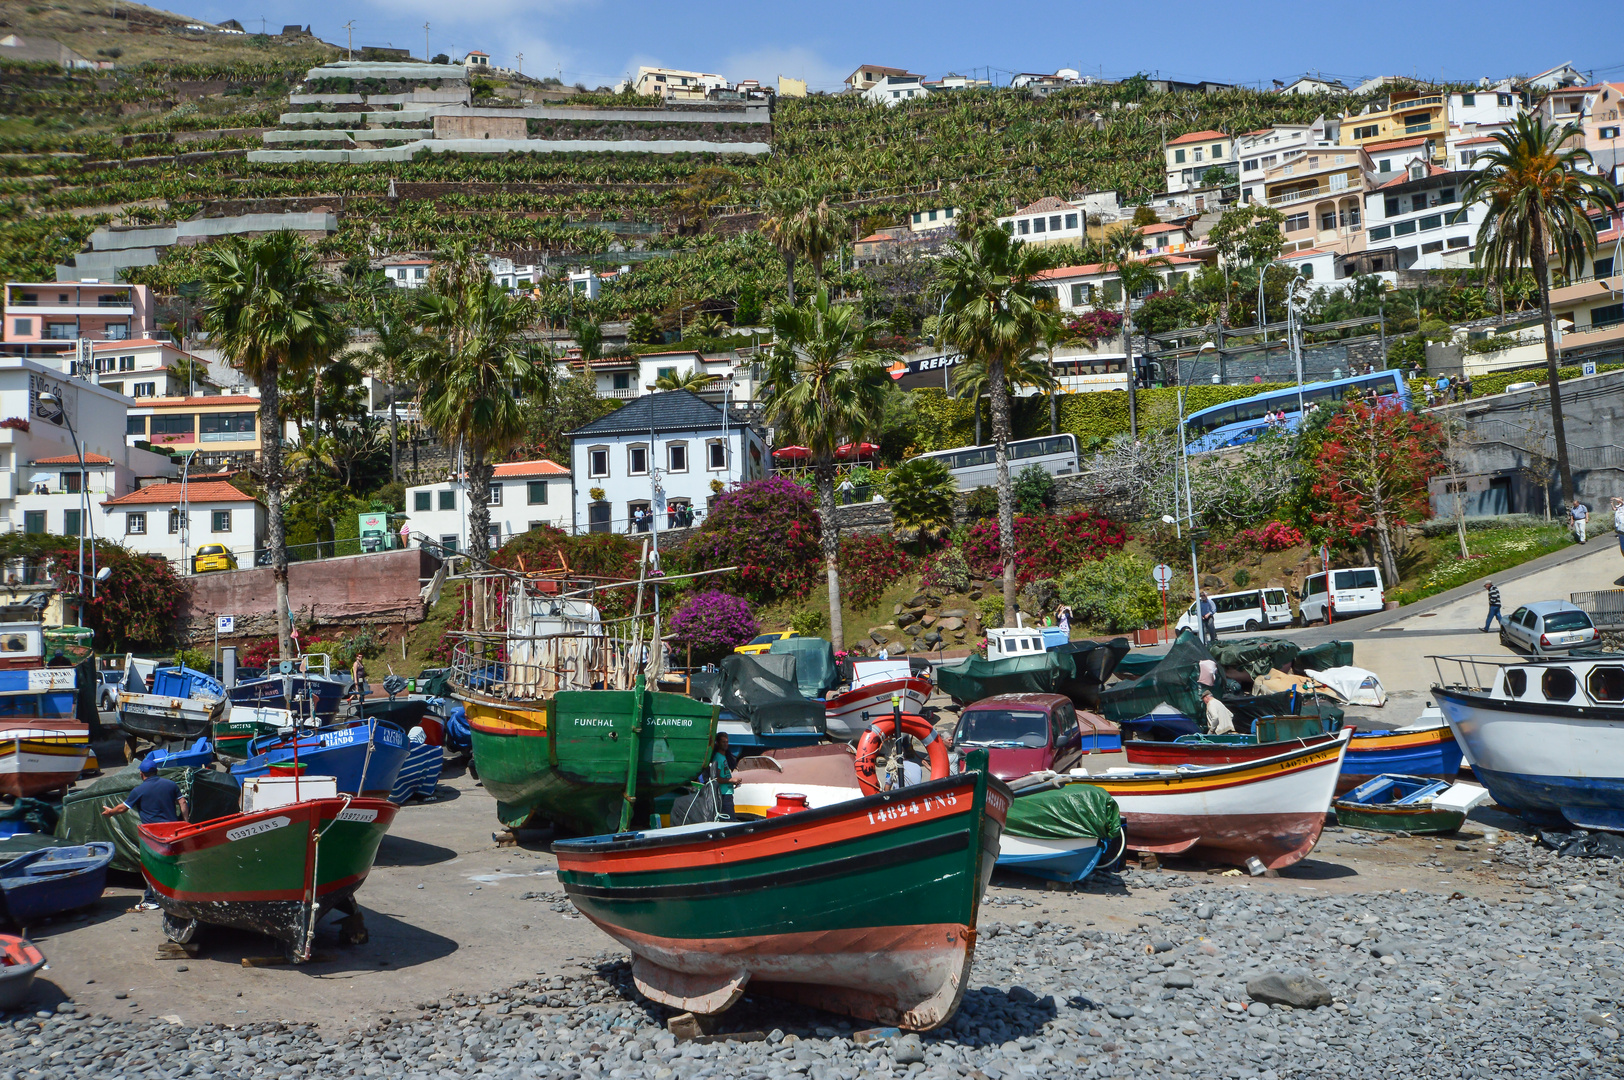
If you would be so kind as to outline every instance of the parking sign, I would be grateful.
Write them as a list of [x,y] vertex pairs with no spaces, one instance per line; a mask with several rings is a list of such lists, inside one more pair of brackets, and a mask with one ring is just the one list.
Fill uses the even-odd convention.
[[234,633],[234,615],[218,615],[216,619],[216,634],[230,634]]

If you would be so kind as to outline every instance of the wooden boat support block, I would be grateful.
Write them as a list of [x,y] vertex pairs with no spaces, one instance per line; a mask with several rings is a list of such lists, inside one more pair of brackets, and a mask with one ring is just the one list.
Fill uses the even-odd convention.
[[196,941],[183,944],[169,941],[161,942],[158,947],[155,959],[160,960],[174,960],[198,957],[201,951],[200,945]]
[[698,1044],[704,1044],[726,1042],[746,1043],[763,1042],[767,1037],[766,1033],[759,1031],[724,1033],[700,1036],[690,1040]]
[[670,1017],[667,1021],[668,1031],[677,1037],[678,1041],[691,1041],[712,1034],[715,1030],[718,1021],[715,1016],[686,1012]]

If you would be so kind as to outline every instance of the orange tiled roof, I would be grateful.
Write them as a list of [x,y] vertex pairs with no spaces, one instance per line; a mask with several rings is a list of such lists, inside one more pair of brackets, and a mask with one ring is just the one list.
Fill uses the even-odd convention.
[[1048,196],[1015,211],[1013,216],[1060,210],[1070,210],[1075,209],[1072,205],[1056,197]]
[[1185,134],[1169,141],[1169,146],[1195,142],[1205,142],[1214,139],[1228,139],[1227,135],[1219,131],[1213,130],[1205,130],[1198,132]]
[[[227,481],[193,480],[186,485],[186,497],[189,503],[250,502],[257,501]],[[178,502],[181,494],[181,484],[167,483],[148,486],[104,502],[103,506],[116,506],[170,504]]]
[[[40,465],[52,465],[79,464],[79,455],[59,455],[45,458],[35,459],[31,464]],[[102,455],[91,453],[87,453],[82,457],[86,465],[102,465],[111,464],[111,459]]]
[[554,475],[569,476],[569,469],[552,461],[543,459],[530,461],[503,463],[495,466],[493,475],[499,477]]

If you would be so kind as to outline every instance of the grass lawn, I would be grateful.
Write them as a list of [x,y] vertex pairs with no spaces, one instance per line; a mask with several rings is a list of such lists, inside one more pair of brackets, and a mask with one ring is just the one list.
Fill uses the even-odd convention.
[[1572,544],[1574,539],[1562,524],[1526,525],[1467,531],[1467,542],[1470,558],[1460,558],[1458,540],[1454,534],[1413,539],[1400,560],[1402,579],[1400,588],[1387,590],[1387,599],[1406,604],[1443,592],[1485,575],[1497,573]]

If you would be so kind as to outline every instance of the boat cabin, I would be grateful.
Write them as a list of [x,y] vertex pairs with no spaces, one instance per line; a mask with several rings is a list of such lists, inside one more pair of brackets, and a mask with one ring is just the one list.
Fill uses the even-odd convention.
[[1491,690],[1491,697],[1509,701],[1561,704],[1624,707],[1624,660],[1610,659],[1603,660],[1514,665],[1505,667]]
[[989,661],[1007,659],[1018,656],[1040,654],[1047,651],[1043,629],[1036,627],[1012,627],[987,629],[987,657]]

